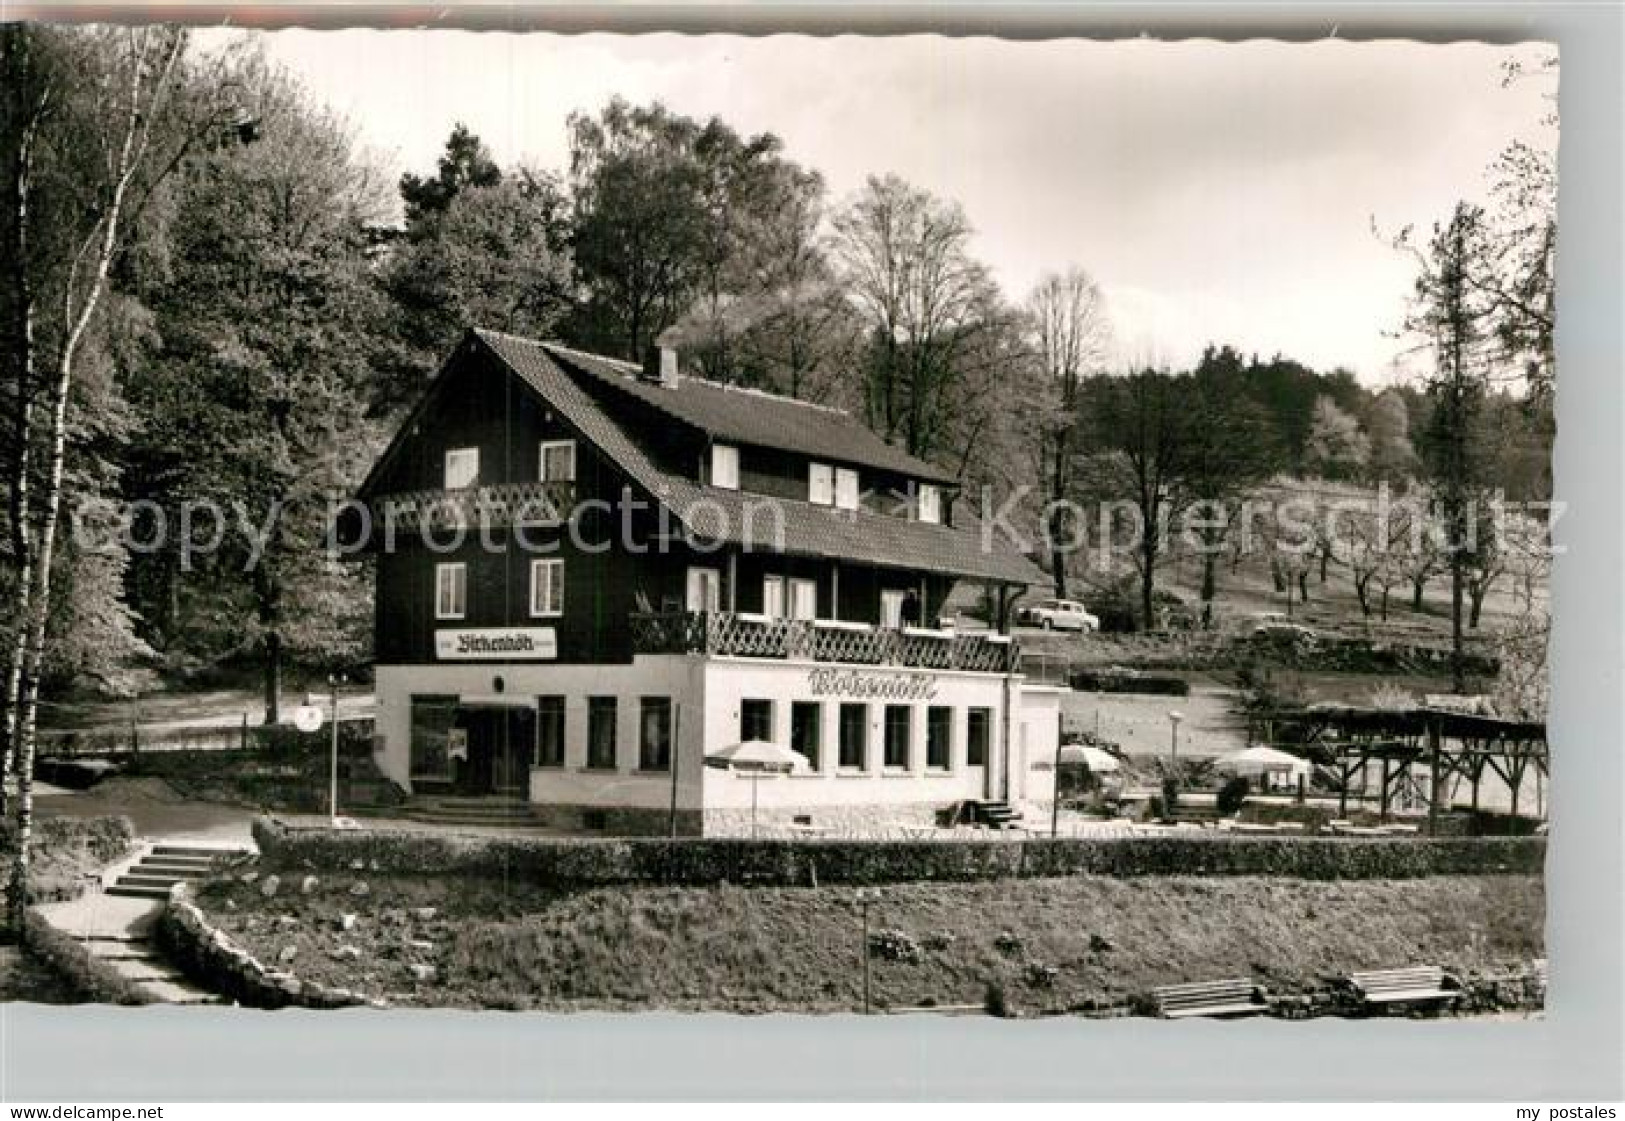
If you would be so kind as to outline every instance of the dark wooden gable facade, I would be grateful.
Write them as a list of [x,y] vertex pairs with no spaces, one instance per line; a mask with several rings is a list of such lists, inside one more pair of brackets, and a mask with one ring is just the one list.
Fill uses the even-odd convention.
[[[911,590],[919,594],[919,619],[928,623],[940,614],[957,580],[948,572],[733,548],[691,550],[678,541],[660,542],[660,532],[676,528],[651,491],[647,463],[639,480],[523,375],[477,333],[470,332],[449,360],[361,490],[375,511],[372,537],[377,555],[375,653],[380,664],[434,664],[436,629],[551,626],[557,635],[558,661],[570,663],[624,663],[633,657],[630,617],[639,611],[682,608],[691,565],[715,569],[722,581],[721,609],[746,613],[763,611],[764,580],[770,575],[815,582],[818,618],[877,624],[882,592]],[[575,519],[513,529],[498,522],[482,532],[478,519],[466,525],[460,545],[451,525],[405,528],[384,548],[380,509],[403,495],[429,502],[445,497],[446,452],[478,448],[479,468],[472,493],[539,483],[543,442],[571,440],[575,448],[575,484],[561,511]],[[576,419],[589,398],[588,423],[623,433],[662,476],[695,484],[708,483],[710,439],[705,432],[662,412],[656,403],[595,376],[565,374],[560,363],[561,392],[575,393]],[[740,447],[740,489],[758,495],[805,503],[809,455],[743,443]],[[539,619],[531,615],[531,561],[551,556],[564,560],[563,614]],[[861,471],[866,517],[907,517],[897,497],[910,483],[901,473],[871,467]],[[459,562],[467,566],[466,611],[455,621],[436,618],[436,565]]]

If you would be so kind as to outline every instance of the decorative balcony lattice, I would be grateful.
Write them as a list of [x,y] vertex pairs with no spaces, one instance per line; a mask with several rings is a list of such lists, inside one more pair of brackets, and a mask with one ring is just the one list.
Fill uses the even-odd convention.
[[417,529],[426,525],[432,529],[483,524],[495,526],[532,526],[561,524],[568,517],[575,500],[575,484],[568,481],[499,484],[458,490],[430,489],[381,496],[372,502],[373,518],[381,525],[387,518],[397,529]]
[[729,656],[796,659],[824,662],[1007,673],[1019,664],[1017,644],[981,634],[935,634],[884,628],[826,627],[809,621],[753,618],[727,612],[677,612],[632,613],[630,623],[634,652],[647,654],[700,653]]

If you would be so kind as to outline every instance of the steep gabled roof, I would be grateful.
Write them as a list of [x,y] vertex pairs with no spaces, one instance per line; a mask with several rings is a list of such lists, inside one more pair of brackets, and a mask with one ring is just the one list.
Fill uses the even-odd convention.
[[[1045,577],[1030,560],[995,537],[984,549],[981,534],[973,529],[931,524],[863,511],[844,511],[805,502],[712,487],[663,470],[578,378],[602,376],[582,369],[582,363],[593,357],[561,347],[478,328],[467,336],[485,347],[569,424],[626,474],[637,487],[667,508],[692,535],[754,550],[833,558],[885,567],[933,570],[970,578],[1018,584],[1041,583]],[[371,489],[412,423],[410,419],[362,486],[362,498],[375,497]],[[449,362],[424,394],[426,402],[455,365]],[[679,392],[646,387],[654,392]]]
[[952,486],[959,480],[941,468],[893,446],[853,416],[838,408],[762,391],[722,385],[692,376],[685,376],[674,386],[664,386],[642,379],[637,365],[590,354],[550,342],[538,344],[557,360],[592,377],[613,391],[628,394],[666,415],[723,441],[783,450],[835,463],[880,469],[917,479]]

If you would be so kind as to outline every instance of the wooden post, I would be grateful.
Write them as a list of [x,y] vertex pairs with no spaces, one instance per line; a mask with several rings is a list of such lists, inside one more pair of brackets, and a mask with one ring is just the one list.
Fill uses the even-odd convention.
[[249,716],[246,711],[242,713],[241,724],[241,750],[246,753],[249,749]]
[[669,824],[669,836],[675,839],[678,835],[678,770],[682,703],[674,703],[672,738],[670,756],[668,761],[671,773]]
[[1385,824],[1389,816],[1390,797],[1390,758],[1385,754],[1381,761],[1381,790],[1379,804],[1379,820]]
[[1438,718],[1434,716],[1429,718],[1427,727],[1430,779],[1430,791],[1428,811],[1428,832],[1430,836],[1436,835],[1438,827],[1438,814],[1441,785],[1439,770],[1440,742],[1441,737]]
[[140,717],[140,696],[138,692],[133,699],[130,721],[130,745],[133,765],[138,766],[140,757],[139,721]]
[[1341,778],[1339,793],[1339,818],[1347,818],[1347,799],[1349,782],[1352,776],[1352,768],[1345,762],[1340,762],[1339,771]]
[[1062,744],[1058,735],[1054,761],[1052,801],[1052,838],[1058,836],[1058,819],[1060,795],[1060,772]]
[[1521,787],[1526,765],[1526,761],[1520,753],[1513,756],[1508,768],[1511,779],[1510,785],[1511,791],[1510,813],[1512,818],[1516,819],[1518,815]]

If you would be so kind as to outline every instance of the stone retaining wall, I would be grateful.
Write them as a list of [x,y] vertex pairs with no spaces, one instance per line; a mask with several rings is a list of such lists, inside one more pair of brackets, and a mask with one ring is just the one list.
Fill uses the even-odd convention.
[[54,926],[35,909],[31,908],[25,912],[20,941],[33,955],[61,977],[74,990],[86,1000],[97,1003],[140,1005],[156,1003],[157,999],[143,989],[141,985],[119,973],[108,961],[97,956],[70,934]]
[[268,967],[237,945],[220,929],[211,925],[202,911],[187,896],[184,885],[177,885],[155,930],[156,940],[176,966],[200,984],[244,1006],[263,1009],[294,1007],[326,1009],[364,1005],[383,1007],[384,1001],[372,1000],[350,990],[301,980],[288,971]]

